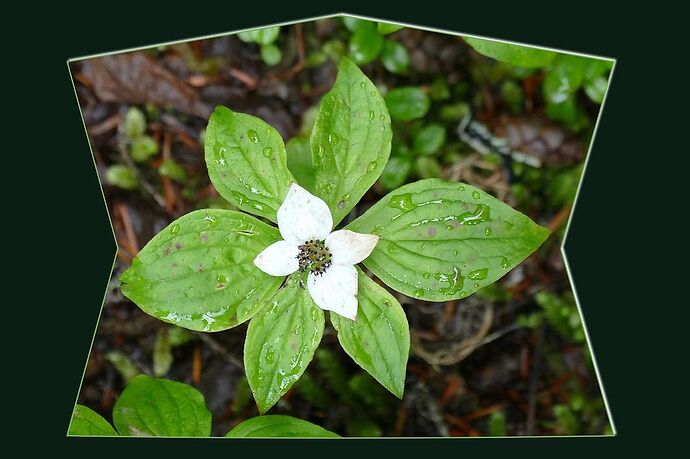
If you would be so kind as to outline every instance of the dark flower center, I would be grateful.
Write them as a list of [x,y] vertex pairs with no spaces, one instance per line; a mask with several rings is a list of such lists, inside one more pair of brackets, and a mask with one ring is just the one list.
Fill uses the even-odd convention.
[[322,275],[332,263],[332,255],[326,246],[324,240],[310,240],[298,246],[299,252],[297,256],[299,264],[299,270],[303,272],[308,271],[317,275]]

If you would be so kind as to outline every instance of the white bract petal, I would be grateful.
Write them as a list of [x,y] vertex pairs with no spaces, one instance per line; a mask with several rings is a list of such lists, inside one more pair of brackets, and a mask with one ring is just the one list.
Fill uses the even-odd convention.
[[285,240],[299,245],[310,239],[324,240],[331,231],[333,224],[332,216],[329,207],[324,201],[308,192],[297,184],[293,183],[286,196],[284,201],[277,211],[277,220],[280,233]]
[[308,291],[314,302],[322,309],[332,311],[351,320],[355,320],[357,312],[357,291],[358,285],[357,272],[354,266],[333,265],[320,275],[310,273],[308,277]]
[[332,255],[333,264],[340,265],[353,265],[361,262],[368,257],[376,245],[379,239],[377,235],[357,233],[349,230],[339,230],[329,234],[325,241],[326,246]]
[[254,263],[259,269],[268,274],[274,276],[282,276],[290,274],[298,270],[299,266],[297,258],[299,250],[295,243],[284,241],[279,241],[272,244],[266,248],[255,258]]

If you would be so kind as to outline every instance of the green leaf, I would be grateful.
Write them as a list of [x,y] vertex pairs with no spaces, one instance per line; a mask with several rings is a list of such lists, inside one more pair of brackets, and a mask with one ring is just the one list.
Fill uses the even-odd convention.
[[401,186],[407,179],[410,173],[412,166],[412,159],[405,156],[396,156],[390,158],[379,179],[379,181],[384,188],[389,191]]
[[426,179],[406,185],[388,194],[361,216],[345,227],[356,232],[380,235],[380,239],[373,253],[363,262],[371,271],[390,287],[406,295],[429,301],[445,301],[462,298],[496,281],[538,248],[548,236],[548,230],[536,224],[529,218],[477,188],[461,183],[453,183],[438,179]]
[[153,370],[156,377],[164,376],[169,370],[173,362],[172,347],[170,343],[167,327],[158,331],[154,345],[153,358]]
[[251,318],[277,290],[283,278],[266,275],[254,265],[253,260],[267,246],[281,239],[277,229],[250,216],[239,212],[220,209],[207,209],[192,212],[175,221],[149,241],[133,261],[131,266],[120,278],[122,292],[145,312],[163,321],[189,329],[200,331],[216,331],[228,329]]
[[425,92],[420,88],[416,87],[402,87],[390,91],[385,98],[385,102],[392,118],[398,121],[408,121],[424,117],[429,109],[430,103],[429,99]]
[[287,166],[299,184],[313,194],[316,194],[315,185],[315,172],[312,163],[311,151],[309,138],[305,137],[294,137],[286,144],[287,154]]
[[469,37],[463,37],[466,43],[482,55],[519,67],[541,67],[545,66],[551,62],[557,53],[553,51],[544,50],[523,45],[518,45],[491,40]]
[[281,415],[266,415],[248,419],[239,424],[226,434],[226,437],[236,438],[255,437],[337,437],[340,436],[319,426],[306,421],[289,416]]
[[263,45],[267,45],[272,43],[278,38],[280,30],[280,26],[272,26],[259,29],[255,31],[255,40],[258,44]]
[[407,70],[410,62],[410,57],[404,45],[392,40],[386,40],[381,51],[381,60],[385,68],[392,73],[398,74],[403,73]]
[[125,436],[167,436],[206,437],[211,435],[211,414],[205,404],[204,396],[197,390],[189,385],[169,380],[152,378],[145,375],[141,375],[134,378],[122,393],[113,409],[113,420],[119,434]]
[[273,43],[278,37],[280,30],[280,26],[272,26],[238,33],[238,37],[243,41],[251,43],[252,42],[258,43],[260,45],[267,45]]
[[389,23],[379,22],[377,25],[377,32],[383,35],[387,35],[397,31],[403,28],[404,26]]
[[268,65],[276,65],[281,62],[282,55],[280,49],[276,45],[271,43],[272,44],[266,44],[261,46],[261,52],[262,60]]
[[130,154],[133,160],[137,162],[141,162],[145,161],[158,152],[158,145],[152,137],[148,136],[142,136],[137,138],[132,142]]
[[248,328],[244,349],[244,360],[246,375],[260,413],[265,413],[275,404],[300,377],[313,357],[315,351],[321,339],[324,327],[324,316],[322,310],[315,305],[306,289],[296,277],[292,276],[287,283],[251,321]]
[[158,169],[160,175],[168,177],[178,182],[184,183],[187,179],[187,175],[185,169],[183,168],[172,159],[167,159],[162,162]]
[[414,137],[414,148],[415,152],[421,155],[432,155],[438,152],[445,142],[446,138],[446,132],[445,127],[439,124],[434,123],[425,126],[416,133]]
[[122,378],[125,383],[127,383],[133,378],[141,373],[141,371],[130,358],[121,352],[117,351],[112,351],[105,354],[105,359],[113,365]]
[[109,184],[121,188],[129,190],[136,189],[138,186],[138,181],[136,173],[133,169],[125,165],[120,164],[116,164],[109,167],[106,172],[106,179]]
[[378,33],[374,27],[361,27],[351,36],[349,44],[349,53],[354,62],[360,65],[366,64],[374,60],[379,54],[383,48],[384,40],[382,36]]
[[406,315],[398,301],[382,287],[377,284],[358,268],[358,310],[356,320],[353,321],[335,314],[330,314],[330,319],[338,334],[338,340],[345,351],[353,360],[397,397],[402,399],[410,344],[410,335]]
[[323,97],[311,137],[312,160],[315,170],[317,195],[323,199],[329,206],[333,215],[334,226],[343,219],[380,175],[387,162],[390,153],[392,134],[390,119],[383,100],[376,87],[351,60],[343,57],[340,63],[338,75],[332,90]]
[[347,16],[349,17],[343,17],[343,23],[347,29],[354,33],[361,29],[375,29],[375,23],[371,21]]
[[130,107],[125,116],[124,120],[120,126],[120,130],[129,140],[133,140],[142,136],[146,129],[146,119],[143,113],[137,107]]
[[430,178],[438,178],[442,176],[442,169],[439,163],[436,158],[432,157],[419,157],[416,161],[416,168],[418,176],[425,179]]
[[584,90],[588,97],[595,103],[600,104],[603,102],[606,91],[608,84],[608,78],[602,76],[598,76],[598,77],[584,81]]
[[253,116],[235,112],[223,106],[218,106],[211,115],[205,135],[205,157],[211,181],[221,196],[240,209],[268,219],[275,222],[277,209],[282,203],[293,180],[286,163],[286,150],[280,134],[271,126],[262,120]]
[[96,412],[85,406],[77,404],[74,409],[68,433],[71,436],[116,436],[118,435],[112,425]]
[[579,56],[564,54],[559,54],[553,62],[545,78],[543,85],[544,95],[548,102],[556,104],[564,102],[571,94],[581,87],[585,73],[585,69],[588,63],[587,59]]

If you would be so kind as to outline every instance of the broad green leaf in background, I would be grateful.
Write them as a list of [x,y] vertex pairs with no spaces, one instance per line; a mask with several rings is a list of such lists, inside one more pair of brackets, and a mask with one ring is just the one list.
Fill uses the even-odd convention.
[[543,67],[550,63],[555,56],[557,52],[535,48],[529,46],[506,43],[498,41],[469,37],[463,37],[466,43],[482,55],[519,67]]
[[259,118],[234,111],[218,105],[210,117],[205,136],[205,158],[211,181],[220,195],[232,204],[243,210],[276,222],[276,210],[281,204],[293,180],[286,164],[286,149],[280,134],[271,126]]
[[385,98],[385,102],[391,117],[398,121],[408,121],[421,118],[425,115],[429,109],[430,103],[429,99],[425,92],[420,88],[416,87],[401,87],[390,91]]
[[421,155],[432,155],[438,152],[445,142],[446,138],[446,131],[444,126],[436,123],[432,123],[420,129],[414,136],[414,151]]
[[333,215],[334,227],[348,213],[378,178],[386,164],[390,153],[392,134],[389,115],[382,97],[374,85],[351,60],[343,57],[340,62],[338,75],[332,90],[323,97],[310,141],[316,178],[316,194],[328,204]]
[[294,275],[287,282],[261,311],[252,319],[248,328],[244,349],[244,364],[247,378],[261,415],[269,410],[300,377],[313,357],[315,351],[321,339],[324,327],[324,316],[322,310],[315,305],[306,289]]
[[216,331],[228,329],[251,318],[277,290],[282,278],[267,275],[254,265],[253,260],[267,246],[281,239],[277,229],[247,214],[223,209],[206,209],[189,213],[175,221],[149,241],[133,261],[131,267],[119,278],[122,282],[122,292],[145,312],[159,319],[188,329],[200,331]]
[[77,404],[74,409],[68,433],[71,436],[116,436],[118,435],[112,425],[96,412],[85,406]]
[[391,288],[409,296],[428,301],[444,301],[465,297],[496,281],[538,248],[548,236],[548,230],[536,224],[529,218],[477,188],[461,183],[453,183],[438,179],[426,179],[406,185],[388,194],[361,216],[345,227],[356,232],[380,235],[380,240],[372,253],[363,263]]
[[380,34],[385,35],[387,35],[397,31],[403,28],[404,26],[388,23],[379,22],[378,24],[377,22],[377,30]]
[[309,191],[313,194],[316,194],[314,169],[312,163],[312,155],[310,145],[309,138],[305,137],[295,137],[288,141],[286,146],[287,152],[287,167],[301,186]]
[[385,190],[389,191],[395,189],[402,185],[407,179],[412,168],[412,158],[405,156],[392,156],[389,160],[380,177],[379,181]]
[[119,434],[125,436],[164,436],[205,437],[211,435],[211,413],[206,407],[203,395],[197,390],[189,385],[169,380],[152,378],[145,375],[140,375],[132,379],[117,401],[113,409],[113,420]]
[[386,40],[381,51],[381,61],[386,69],[392,73],[400,74],[406,71],[410,62],[410,57],[404,45],[392,40]]
[[226,434],[226,437],[236,438],[253,437],[338,437],[338,435],[319,426],[303,420],[289,416],[281,415],[266,415],[252,418],[246,420],[236,426]]
[[378,33],[375,26],[369,27],[358,27],[350,39],[349,46],[349,53],[354,62],[360,65],[364,65],[374,60],[382,50],[384,42],[383,36]]
[[335,314],[330,314],[331,321],[338,333],[338,339],[343,348],[353,360],[396,396],[402,399],[410,344],[409,328],[405,313],[397,300],[382,287],[377,284],[358,268],[358,310],[355,322]]

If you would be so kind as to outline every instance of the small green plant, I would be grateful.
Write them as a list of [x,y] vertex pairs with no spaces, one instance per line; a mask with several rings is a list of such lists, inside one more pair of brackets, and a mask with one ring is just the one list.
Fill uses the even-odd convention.
[[[579,131],[589,126],[590,122],[585,114],[579,95],[581,90],[594,104],[602,104],[608,86],[609,75],[613,67],[613,61],[568,54],[558,53],[554,51],[490,40],[471,37],[463,37],[467,44],[483,55],[516,67],[513,72],[528,74],[536,69],[544,69],[545,75],[542,89],[546,105],[546,113],[549,118],[564,124],[574,131]],[[508,95],[508,99],[518,97],[516,88],[508,86],[503,89]]]
[[[76,405],[72,417],[68,431],[69,436],[203,437],[211,437],[212,419],[202,394],[193,387],[179,382],[140,375],[133,378],[127,386],[114,406],[112,415],[114,427],[98,413],[83,405]],[[288,416],[279,415],[250,418],[237,425],[227,433],[225,437],[338,437],[338,435],[306,421]]]
[[243,41],[247,43],[255,43],[259,46],[262,59],[267,65],[276,65],[282,60],[282,54],[279,47],[275,43],[280,34],[280,26],[272,26],[238,33],[237,36]]
[[[267,412],[303,374],[322,338],[326,310],[343,349],[354,361],[397,397],[403,396],[410,339],[407,318],[398,300],[357,266],[361,263],[393,291],[422,300],[438,302],[462,299],[495,282],[537,249],[548,236],[548,230],[485,192],[470,185],[434,179],[421,180],[393,190],[356,219],[336,229],[381,174],[389,158],[393,133],[387,104],[375,86],[351,60],[342,58],[334,88],[322,98],[309,140],[292,147],[302,156],[291,161],[278,131],[261,119],[218,106],[210,117],[205,137],[205,157],[211,181],[220,195],[240,210],[201,209],[180,217],[148,242],[121,277],[123,293],[146,313],[180,327],[203,332],[219,332],[250,320],[244,350],[246,377],[261,414]],[[417,142],[421,151],[434,151],[439,142],[437,128],[427,129]],[[396,95],[404,105],[404,95]]]

